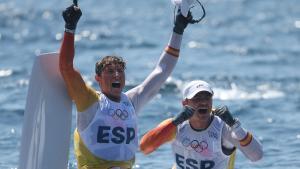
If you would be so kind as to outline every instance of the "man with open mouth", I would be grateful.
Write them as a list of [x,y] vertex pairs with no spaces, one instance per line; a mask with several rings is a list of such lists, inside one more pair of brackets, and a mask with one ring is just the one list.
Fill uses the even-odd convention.
[[61,46],[59,57],[60,71],[66,84],[69,95],[76,105],[77,111],[77,122],[74,134],[74,149],[77,160],[77,164],[78,168],[87,169],[95,168],[100,169],[124,169],[132,168],[135,160],[135,154],[138,148],[137,114],[143,107],[147,103],[157,94],[160,88],[172,72],[177,62],[179,55],[179,51],[184,30],[192,20],[191,14],[185,17],[178,11],[169,43],[163,51],[155,68],[145,80],[141,84],[126,92],[122,92],[125,85],[125,72],[126,64],[122,57],[114,56],[107,56],[103,58],[96,63],[95,73],[95,79],[102,91],[97,91],[85,83],[81,75],[73,66],[73,62],[75,53],[74,44],[74,37],[77,23],[82,15],[81,10],[76,3],[75,3],[63,11],[63,17],[65,21],[65,31]]
[[219,107],[213,110],[212,108],[213,102],[213,95],[214,93],[211,87],[206,81],[196,80],[189,83],[183,90],[183,99],[182,103],[184,107],[182,111],[174,118],[171,118],[164,121],[155,128],[146,133],[141,140],[140,147],[141,151],[145,154],[151,153],[161,145],[169,141],[172,141],[172,147],[175,159],[175,163],[172,169],[184,169],[188,168],[199,169],[229,169],[233,168],[233,164],[230,160],[230,157],[238,147],[245,156],[252,161],[256,161],[262,158],[263,154],[262,146],[258,140],[249,132],[244,129],[238,119],[234,119],[226,106]]

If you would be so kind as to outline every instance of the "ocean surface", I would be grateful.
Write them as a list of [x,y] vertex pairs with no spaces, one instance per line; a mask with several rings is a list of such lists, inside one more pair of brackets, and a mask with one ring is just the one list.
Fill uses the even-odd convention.
[[[252,132],[263,143],[264,155],[263,159],[255,163],[249,161],[242,153],[238,152],[236,163],[236,169],[300,169],[300,163],[300,0],[204,0],[207,15],[201,24],[189,25],[184,34],[179,61],[174,71],[159,93],[142,111],[139,116],[139,137],[165,119],[174,116],[181,108],[181,90],[188,81],[199,79],[205,80],[212,84],[215,90],[214,105],[227,105],[235,117],[239,118],[245,128]],[[169,0],[151,0],[147,1],[139,0],[120,0],[98,1],[85,0],[79,2],[83,14],[78,25],[76,37],[76,51],[75,64],[89,84],[98,89],[97,85],[94,80],[94,64],[102,56],[112,54],[120,55],[127,61],[126,80],[126,91],[142,82],[154,67],[171,34],[173,23],[173,6]],[[41,53],[58,51],[63,33],[64,23],[60,12],[69,5],[72,1],[60,0],[0,0],[0,169],[14,169],[18,167],[19,152],[24,112],[30,74],[35,57]],[[147,157],[141,153],[137,153],[135,168],[147,169],[160,168],[171,168],[173,160],[170,144],[166,144]],[[71,143],[69,159],[69,169],[77,168],[73,150],[73,143]],[[75,112],[73,112],[73,129],[75,125]]]

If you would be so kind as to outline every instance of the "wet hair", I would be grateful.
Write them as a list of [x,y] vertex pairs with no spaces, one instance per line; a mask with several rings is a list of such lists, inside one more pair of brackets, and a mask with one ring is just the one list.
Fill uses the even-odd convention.
[[126,67],[126,63],[123,59],[122,57],[111,55],[113,56],[106,56],[104,57],[100,60],[96,62],[95,69],[95,73],[98,75],[100,75],[103,70],[107,65],[116,64],[120,64],[123,68],[124,70]]

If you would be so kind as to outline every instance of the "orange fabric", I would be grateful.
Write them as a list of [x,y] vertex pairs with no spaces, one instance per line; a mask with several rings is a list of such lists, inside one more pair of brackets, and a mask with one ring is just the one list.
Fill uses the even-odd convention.
[[177,58],[179,57],[179,52],[181,52],[177,49],[173,48],[169,46],[168,45],[165,49],[165,52]]
[[148,154],[152,152],[158,148],[161,145],[165,143],[174,139],[176,134],[176,131],[177,127],[172,123],[172,119],[171,118],[166,120],[161,123],[155,128],[146,133],[142,138],[140,142],[140,149],[144,154]]
[[65,32],[60,51],[59,61],[59,65],[60,71],[63,77],[66,84],[67,89],[70,96],[75,103],[78,111],[81,112],[85,110],[86,109],[97,100],[96,92],[91,88],[87,86],[86,85],[82,77],[78,71],[74,69],[73,64],[75,50],[74,47],[74,35],[70,33]]
[[253,138],[251,133],[247,132],[247,134],[245,138],[241,140],[240,141],[240,145],[244,147],[245,146],[249,145],[252,140],[252,138]]

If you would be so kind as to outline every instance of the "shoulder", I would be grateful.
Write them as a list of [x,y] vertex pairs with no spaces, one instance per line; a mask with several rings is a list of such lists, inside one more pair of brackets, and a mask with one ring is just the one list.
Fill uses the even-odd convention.
[[222,130],[224,126],[226,126],[224,122],[217,116],[213,115],[213,119],[211,123],[212,127],[213,127],[217,130]]
[[85,97],[81,97],[81,99],[79,99],[76,101],[76,105],[79,112],[82,112],[89,108],[90,106],[97,102],[101,99],[101,92],[97,91],[91,87],[87,85],[86,84],[87,91],[86,89]]

